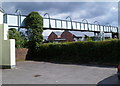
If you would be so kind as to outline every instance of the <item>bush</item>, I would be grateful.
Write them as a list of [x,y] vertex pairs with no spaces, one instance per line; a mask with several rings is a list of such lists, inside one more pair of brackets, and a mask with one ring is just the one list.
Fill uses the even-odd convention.
[[25,41],[27,41],[23,39],[20,33],[21,32],[19,32],[14,28],[10,28],[8,32],[9,36],[8,34],[10,40],[11,39],[15,39],[15,44],[16,48],[23,48],[25,45]]
[[65,62],[70,63],[88,63],[92,62],[97,63],[117,63],[120,59],[119,60],[120,54],[120,40],[113,40],[109,41],[101,41],[93,42],[95,41],[77,42],[60,43],[54,43],[44,44],[37,48],[34,54],[35,56],[34,60],[41,61],[47,61],[60,62],[67,63]]

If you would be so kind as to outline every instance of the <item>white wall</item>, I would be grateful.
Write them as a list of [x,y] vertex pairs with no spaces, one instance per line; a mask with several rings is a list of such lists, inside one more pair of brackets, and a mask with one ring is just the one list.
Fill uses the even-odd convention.
[[8,36],[8,25],[6,24],[0,24],[0,42],[1,40],[0,47],[1,48],[0,51],[1,55],[0,56],[0,61],[1,59],[0,63],[0,67],[3,67],[1,66],[6,67],[11,67],[9,68],[15,67],[16,63],[15,56],[15,40],[14,39],[10,39],[9,41]]
[[[2,63],[2,39],[1,38],[2,38],[2,33],[0,29],[0,63]],[[0,70],[0,86],[2,86],[2,70]],[[2,19],[0,15],[0,23],[2,23],[1,20]],[[1,13],[0,14],[1,15]],[[1,28],[0,28],[1,29]]]
[[15,67],[16,63],[15,56],[15,40],[14,39],[10,39],[9,41],[8,36],[8,25],[7,24],[3,24],[3,14],[0,10],[0,68],[5,67],[9,67],[10,68]]
[[3,24],[3,14],[0,10],[0,24]]

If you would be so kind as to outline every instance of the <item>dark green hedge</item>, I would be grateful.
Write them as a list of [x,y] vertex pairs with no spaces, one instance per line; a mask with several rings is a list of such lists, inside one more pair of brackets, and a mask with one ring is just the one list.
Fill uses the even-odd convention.
[[54,43],[44,44],[37,48],[36,47],[36,51],[34,53],[34,60],[41,61],[48,61],[68,63],[77,63],[75,64],[84,63],[96,62],[99,63],[117,63],[119,61],[120,55],[120,40],[109,40],[111,41],[107,40],[109,41],[105,41],[91,42],[93,41],[85,42],[79,42],[63,43]]

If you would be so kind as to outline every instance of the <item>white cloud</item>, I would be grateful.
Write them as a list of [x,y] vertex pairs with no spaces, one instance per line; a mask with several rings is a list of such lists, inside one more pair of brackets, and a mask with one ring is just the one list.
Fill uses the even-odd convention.
[[110,8],[113,10],[119,10],[115,7]]
[[60,14],[52,15],[51,18],[52,18],[65,19],[68,15],[69,17],[70,13],[58,13]]

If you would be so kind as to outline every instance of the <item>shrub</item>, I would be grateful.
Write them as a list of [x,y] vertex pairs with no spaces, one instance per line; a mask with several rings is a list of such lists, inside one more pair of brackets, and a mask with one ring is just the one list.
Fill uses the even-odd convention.
[[20,34],[20,32],[19,32],[14,28],[10,28],[8,32],[9,36],[8,34],[10,40],[11,39],[15,39],[15,44],[16,48],[23,48],[25,45],[25,41]]
[[54,43],[44,44],[40,46],[36,49],[35,54],[34,53],[35,57],[34,60],[41,61],[49,61],[60,62],[77,63],[75,64],[80,63],[88,63],[92,62],[97,63],[95,62],[100,63],[117,63],[120,59],[119,60],[120,55],[119,50],[120,52],[120,40],[112,40],[110,41],[98,41],[94,42],[94,41],[79,42],[75,42],[59,43]]

